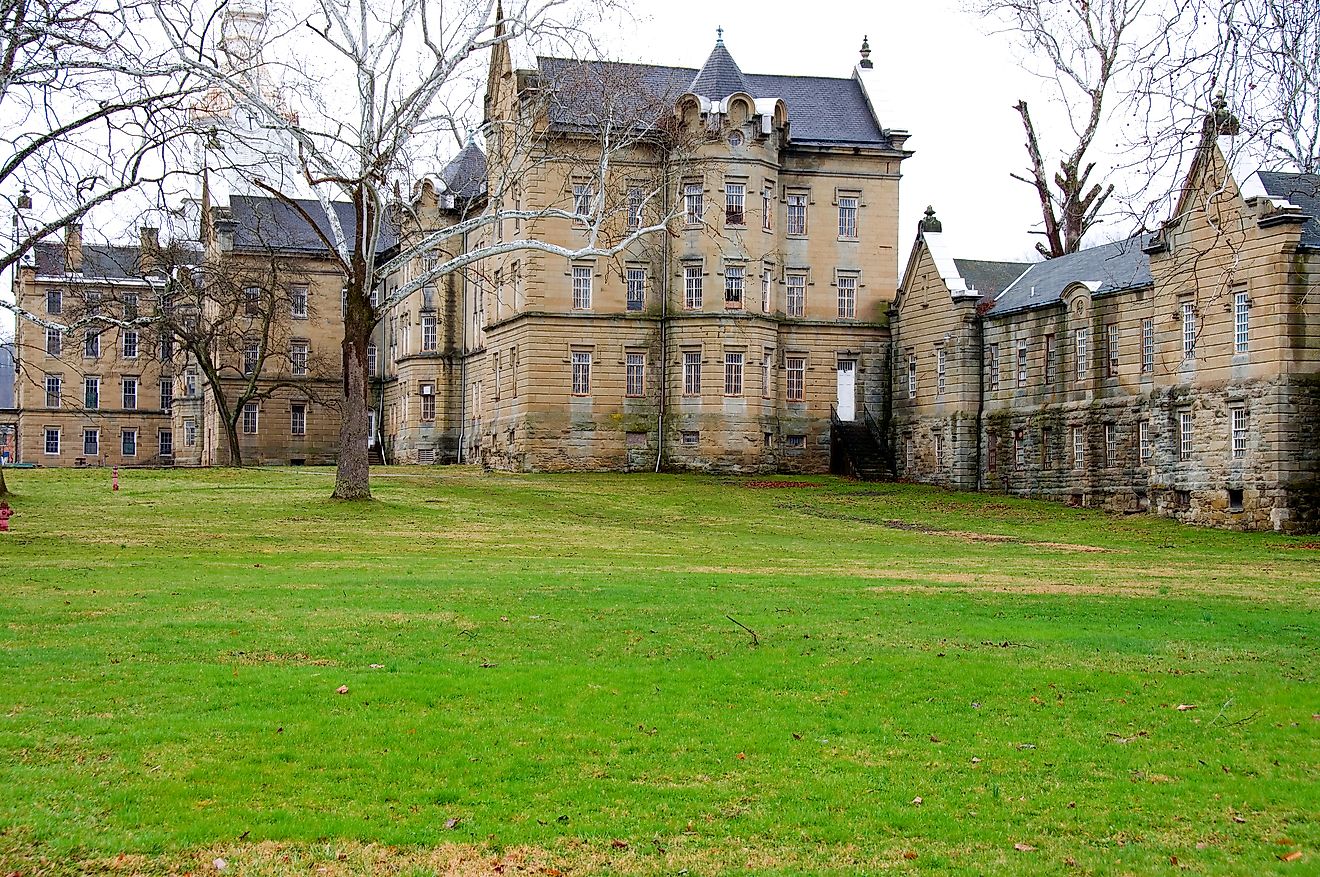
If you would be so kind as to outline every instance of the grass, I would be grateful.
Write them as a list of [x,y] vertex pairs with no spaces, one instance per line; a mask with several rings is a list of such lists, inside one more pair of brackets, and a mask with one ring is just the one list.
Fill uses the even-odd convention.
[[765,487],[737,478],[657,476],[508,476],[433,467],[377,472],[375,504],[334,504],[327,470],[122,472],[123,490],[112,495],[106,471],[11,473],[15,531],[0,537],[0,874],[213,872],[218,857],[229,874],[740,873],[811,874],[1303,874],[1320,870],[1320,556],[1306,539],[1194,529],[1150,517],[1117,518],[1040,503],[813,477],[811,487]]

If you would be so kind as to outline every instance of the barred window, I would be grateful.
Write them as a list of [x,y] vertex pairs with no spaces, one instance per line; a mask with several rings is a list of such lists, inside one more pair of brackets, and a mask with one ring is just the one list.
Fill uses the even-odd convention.
[[640,397],[644,395],[645,387],[645,353],[626,353],[626,395],[630,397]]
[[1196,313],[1195,304],[1186,301],[1182,306],[1182,324],[1183,352],[1185,357],[1191,357],[1195,355],[1196,337],[1197,332]]
[[1044,382],[1048,385],[1054,382],[1056,374],[1056,350],[1055,335],[1051,333],[1047,333],[1044,337]]
[[1084,427],[1078,426],[1072,427],[1072,443],[1073,447],[1072,452],[1073,457],[1072,460],[1073,468],[1078,469],[1084,467],[1085,447]]
[[846,239],[856,239],[858,235],[858,207],[859,199],[854,196],[839,197],[839,237]]
[[685,222],[689,225],[698,225],[702,223],[704,211],[704,198],[703,185],[699,183],[689,183],[684,186],[684,204]]
[[1017,359],[1016,380],[1018,388],[1023,388],[1027,386],[1028,369],[1028,348],[1024,342],[1017,347]]
[[1019,472],[1025,468],[1025,449],[1024,434],[1023,430],[1019,429],[1014,431],[1014,441],[1015,467]]
[[308,317],[308,287],[304,285],[298,285],[290,287],[290,309],[292,317],[302,319]]
[[1193,419],[1190,411],[1181,411],[1179,415],[1179,459],[1185,461],[1191,459],[1193,450]]
[[640,311],[644,309],[646,271],[642,268],[627,268],[626,273],[626,310],[631,311]]
[[304,376],[308,374],[309,346],[308,342],[294,342],[291,346],[291,371],[294,376]]
[[803,401],[805,397],[805,357],[786,357],[785,362],[785,377],[786,397],[787,401]]
[[257,402],[249,402],[244,405],[242,416],[242,433],[251,435],[257,434],[258,430],[259,408]]
[[856,305],[857,277],[853,275],[840,275],[837,279],[838,305],[838,318],[843,319],[852,319],[856,317]]
[[591,388],[591,376],[592,354],[587,351],[573,351],[571,359],[572,363],[572,394],[578,396],[585,396],[590,394]]
[[577,223],[586,225],[593,211],[594,203],[593,192],[589,183],[575,183],[573,187],[573,210]]
[[644,199],[642,189],[636,186],[628,188],[628,230],[636,230],[640,228],[642,224],[642,215]]
[[1239,290],[1234,292],[1234,347],[1235,353],[1244,353],[1248,351],[1249,339],[1249,325],[1250,303],[1248,293],[1244,290]]
[[437,350],[438,340],[438,317],[434,314],[421,314],[422,352],[433,352]]
[[1116,425],[1112,424],[1105,424],[1105,439],[1106,465],[1111,467],[1115,465],[1117,461],[1117,432]]
[[1141,367],[1141,373],[1153,373],[1154,341],[1153,318],[1144,318],[1141,323],[1141,348],[1142,352]]
[[1080,379],[1084,378],[1087,373],[1088,341],[1088,330],[1084,328],[1075,330],[1076,377]]
[[1152,455],[1152,448],[1150,440],[1149,427],[1149,421],[1143,420],[1139,422],[1139,456],[1140,462],[1145,463],[1149,461]]
[[592,287],[592,268],[588,266],[573,266],[572,273],[573,309],[582,310],[591,309]]
[[745,226],[745,199],[746,185],[741,183],[726,183],[725,189],[726,199],[726,225],[735,226]]
[[741,266],[725,266],[725,307],[729,309],[741,309],[743,304],[745,281],[745,269]]
[[937,348],[936,353],[937,389],[937,397],[943,398],[946,388],[946,351],[942,346]]
[[699,396],[701,392],[701,351],[684,351],[683,356],[684,370],[683,374],[684,380],[684,396]]
[[989,386],[992,391],[997,391],[1000,386],[1000,353],[999,344],[995,343],[988,346],[988,360]]
[[1246,409],[1242,407],[1236,407],[1231,410],[1231,454],[1233,459],[1241,459],[1246,456],[1248,421],[1248,417]]
[[908,349],[906,357],[907,365],[907,378],[908,398],[915,399],[917,392],[917,370],[918,366],[915,351]]
[[689,264],[684,267],[684,305],[687,310],[698,310],[702,309],[703,287],[702,267],[698,264]]
[[787,196],[787,222],[786,233],[791,236],[803,236],[807,234],[807,219],[808,197],[806,193],[794,193]]
[[257,369],[260,353],[260,348],[257,341],[248,341],[244,343],[243,356],[243,375],[252,375]]
[[737,397],[742,396],[743,388],[744,354],[740,352],[725,352],[724,396]]
[[1117,376],[1119,367],[1119,334],[1117,325],[1109,324],[1106,328],[1107,358],[1107,376],[1112,377]]

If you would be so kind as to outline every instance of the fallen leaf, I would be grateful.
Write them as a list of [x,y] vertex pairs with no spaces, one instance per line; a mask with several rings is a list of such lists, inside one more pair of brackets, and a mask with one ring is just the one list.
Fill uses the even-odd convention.
[[549,877],[563,877],[563,872],[558,869],[550,867],[544,867],[541,872]]
[[1294,850],[1278,857],[1282,862],[1291,862],[1299,860],[1302,858],[1302,852]]
[[1291,846],[1296,845],[1296,842],[1286,837],[1281,837],[1283,838],[1276,839],[1275,843],[1279,845]]
[[216,858],[212,863],[214,867],[217,871],[224,871],[227,867],[227,863],[225,859],[221,858]]
[[501,616],[500,619],[503,622],[508,622],[509,620],[507,616]]
[[943,742],[937,736],[932,734],[929,738],[930,743],[938,743]]
[[626,841],[619,839],[614,839],[611,843],[612,848],[621,850],[628,849],[629,845]]
[[1246,824],[1246,820],[1244,817],[1235,814],[1232,818],[1235,823],[1242,824]]
[[736,757],[737,759],[741,760],[745,760],[746,756],[745,753],[739,752]]
[[920,796],[915,796],[911,803],[916,806],[919,806],[923,804],[923,798]]
[[447,830],[453,830],[459,825],[461,820],[457,817],[451,817],[445,821],[444,826]]
[[1176,855],[1170,855],[1170,864],[1176,866],[1180,863]]
[[801,740],[803,736],[799,733],[793,732],[792,736],[794,740]]
[[972,757],[971,762],[973,764],[977,764],[981,763],[982,760],[978,757]]
[[1187,711],[1196,709],[1198,705],[1190,704],[1179,704],[1176,708],[1177,711]]
[[1070,801],[1068,805],[1068,809],[1075,809],[1076,807],[1076,802],[1074,801]]
[[1070,867],[1077,867],[1077,862],[1073,857],[1069,856],[1064,858],[1064,862],[1065,866]]
[[1021,852],[1032,852],[1037,851],[1035,847],[1029,844],[1023,843],[1014,843],[1014,850]]
[[384,665],[380,664],[372,663],[374,664],[370,664],[370,668],[373,669],[383,669]]
[[342,685],[336,689],[336,692],[341,695],[348,694],[349,690],[348,686]]
[[908,850],[904,851],[902,855],[904,859],[909,860],[914,860],[918,858],[918,854],[914,851]]

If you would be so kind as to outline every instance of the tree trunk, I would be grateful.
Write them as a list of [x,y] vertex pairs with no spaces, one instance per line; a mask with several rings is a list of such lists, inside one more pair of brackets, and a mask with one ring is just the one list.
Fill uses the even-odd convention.
[[10,495],[5,479],[4,468],[0,466],[0,497],[6,497]]
[[242,452],[239,442],[239,435],[237,422],[226,415],[221,416],[225,426],[229,451],[229,465],[236,468],[243,468]]
[[367,360],[366,353],[370,330],[370,320],[361,318],[366,312],[350,303],[349,313],[345,317],[345,335],[343,343],[343,385],[344,393],[335,486],[333,497],[339,499],[371,499],[369,480],[369,414]]

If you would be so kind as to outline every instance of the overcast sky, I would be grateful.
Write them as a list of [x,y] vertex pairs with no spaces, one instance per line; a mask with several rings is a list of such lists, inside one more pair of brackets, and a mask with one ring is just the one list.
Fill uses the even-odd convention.
[[[1035,237],[1028,232],[1040,219],[1033,190],[1008,175],[1024,167],[1023,131],[1012,105],[1020,98],[1028,99],[1045,138],[1050,119],[1039,81],[1023,70],[1006,36],[991,33],[988,23],[962,9],[959,0],[929,0],[908,4],[826,0],[787,3],[782,0],[632,0],[636,23],[624,26],[616,44],[605,46],[610,57],[699,68],[713,47],[717,27],[723,26],[726,45],[745,73],[850,76],[864,35],[869,36],[875,70],[871,80],[880,85],[882,126],[909,130],[914,156],[903,164],[899,246],[901,272],[920,217],[928,203],[934,206],[957,255],[970,258],[1032,259]],[[8,315],[0,315],[0,334],[8,328]]]

